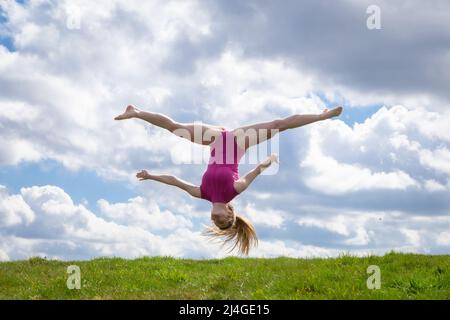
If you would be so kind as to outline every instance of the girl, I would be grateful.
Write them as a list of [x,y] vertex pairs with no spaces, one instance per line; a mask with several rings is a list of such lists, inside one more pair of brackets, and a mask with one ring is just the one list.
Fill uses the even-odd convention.
[[134,118],[143,120],[149,123],[167,130],[176,135],[187,139],[195,143],[210,146],[210,158],[208,166],[203,175],[200,186],[194,185],[171,175],[161,175],[151,174],[144,170],[137,173],[136,177],[140,180],[153,180],[178,187],[187,192],[194,197],[210,201],[212,205],[211,214],[211,219],[214,224],[206,230],[206,234],[215,237],[222,237],[226,243],[232,243],[231,251],[237,247],[240,253],[247,255],[251,246],[257,245],[257,237],[253,225],[245,218],[236,214],[230,202],[238,195],[245,191],[258,175],[273,163],[278,161],[277,155],[273,154],[241,178],[238,173],[238,165],[241,158],[249,148],[271,138],[277,133],[341,115],[342,107],[337,107],[331,110],[325,109],[322,114],[294,115],[285,118],[246,126],[232,130],[228,130],[223,127],[201,124],[179,123],[162,114],[143,111],[129,104],[123,114],[117,116],[114,120],[121,120]]

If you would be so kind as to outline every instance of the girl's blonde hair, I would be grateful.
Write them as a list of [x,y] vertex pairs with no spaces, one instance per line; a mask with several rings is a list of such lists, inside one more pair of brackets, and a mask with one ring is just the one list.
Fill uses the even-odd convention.
[[[235,215],[235,219],[231,226],[225,229],[222,229],[214,225],[207,227],[205,231],[204,230],[204,235],[208,236],[212,238],[224,238],[224,245],[231,244],[229,252],[232,252],[236,247],[240,253],[244,255],[248,255],[250,248],[257,245],[258,241],[255,229],[248,219],[238,215]],[[227,206],[234,212],[233,206],[230,204]]]

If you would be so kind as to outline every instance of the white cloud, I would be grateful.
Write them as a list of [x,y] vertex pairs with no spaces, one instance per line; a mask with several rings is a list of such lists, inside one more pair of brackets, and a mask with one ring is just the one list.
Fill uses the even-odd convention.
[[162,230],[166,229],[171,230],[179,228],[191,228],[192,224],[189,220],[182,216],[176,215],[166,210],[162,212],[154,201],[149,201],[141,197],[137,197],[128,200],[128,203],[121,203],[111,204],[107,201],[103,199],[99,200],[98,204],[102,215],[115,222],[125,225],[139,227],[150,230]]
[[[280,116],[273,110],[267,110],[266,106],[276,106],[287,115],[296,112],[312,112],[323,108],[323,102],[314,95],[305,97],[312,88],[309,76],[292,68],[282,60],[244,59],[238,47],[227,44],[206,60],[199,59],[194,69],[185,76],[179,74],[177,69],[189,64],[197,58],[195,51],[192,57],[177,45],[207,45],[211,39],[210,26],[214,22],[197,1],[189,1],[182,5],[158,1],[143,5],[131,2],[80,2],[74,4],[65,1],[52,4],[44,10],[41,3],[31,2],[26,6],[7,1],[3,6],[8,15],[8,29],[18,51],[10,52],[0,45],[0,87],[2,91],[0,121],[2,125],[0,165],[16,165],[24,161],[56,160],[70,170],[91,169],[107,179],[133,179],[133,173],[149,162],[164,166],[180,160],[189,160],[178,139],[161,130],[138,121],[115,122],[111,119],[129,103],[137,104],[143,108],[168,114],[178,121],[202,120],[232,127],[257,120],[262,121]],[[81,12],[81,28],[73,31],[66,26],[67,6],[78,6]],[[185,120],[187,111],[192,115]]]
[[36,119],[38,115],[38,109],[31,106],[25,103],[21,102],[13,102],[6,105],[3,101],[0,105],[0,118],[2,118],[10,121],[25,122],[29,123]]
[[370,241],[370,237],[368,233],[365,228],[361,227],[360,227],[356,229],[356,235],[352,238],[346,240],[345,243],[349,245],[357,245],[359,246],[368,245]]
[[450,232],[441,232],[437,237],[437,244],[439,245],[446,246],[450,246]]
[[443,172],[450,176],[450,150],[445,147],[442,147],[432,151],[428,150],[421,150],[419,154],[421,164],[427,167],[429,167],[439,172]]
[[349,251],[353,253],[359,251],[354,248],[366,248],[363,250],[388,250],[389,246],[392,250],[413,250],[413,252],[429,252],[431,248],[445,244],[448,235],[446,231],[450,226],[450,216],[446,215],[442,216],[412,216],[405,212],[391,211],[358,211],[346,210],[345,213],[338,209],[334,209],[318,207],[319,208],[305,208],[305,215],[297,219],[296,223],[305,228],[317,228],[339,236],[340,240],[334,240],[341,245],[348,245]]
[[8,195],[5,187],[0,185],[0,227],[8,227],[21,224],[28,225],[34,221],[35,217],[34,213],[21,196],[17,195]]
[[402,190],[411,187],[417,187],[418,183],[406,173],[400,170],[388,172],[373,172],[367,168],[361,167],[361,165],[353,165],[344,163],[340,163],[333,158],[323,154],[320,148],[320,142],[317,135],[318,131],[314,131],[310,140],[310,146],[306,156],[300,165],[303,170],[307,171],[306,176],[305,184],[309,187],[319,192],[331,194],[339,194],[361,190],[384,189],[397,189]]
[[[162,1],[60,1],[56,2],[28,1],[25,6],[13,1],[2,1],[0,5],[9,17],[2,31],[12,38],[17,51],[10,52],[0,44],[0,165],[12,165],[43,160],[56,160],[70,170],[89,169],[106,179],[133,180],[135,170],[149,168],[200,180],[200,167],[182,167],[173,163],[194,159],[201,149],[139,121],[115,122],[111,119],[129,103],[188,122],[199,120],[232,127],[300,113],[316,113],[326,106],[318,94],[353,107],[384,103],[395,107],[383,107],[370,118],[352,127],[340,121],[329,121],[283,134],[284,141],[296,147],[281,151],[281,166],[288,167],[292,159],[299,179],[311,190],[295,184],[293,172],[273,177],[274,187],[257,182],[238,202],[254,223],[281,237],[289,223],[298,219],[297,202],[307,205],[324,203],[323,212],[336,212],[335,218],[301,217],[300,227],[321,229],[340,239],[336,240],[323,239],[322,246],[303,246],[303,235],[295,234],[285,241],[261,241],[260,251],[267,255],[285,254],[294,256],[337,254],[336,246],[356,248],[353,252],[417,249],[414,235],[418,235],[425,251],[446,243],[447,236],[439,224],[425,219],[426,232],[418,232],[416,213],[408,204],[419,195],[427,199],[421,210],[431,215],[449,211],[445,193],[450,189],[450,139],[448,101],[433,96],[433,92],[448,93],[447,87],[415,90],[403,84],[418,78],[401,73],[401,80],[385,76],[389,70],[399,70],[390,64],[392,52],[377,58],[386,64],[367,64],[369,55],[360,54],[357,62],[382,70],[383,78],[344,63],[354,51],[344,40],[342,50],[326,51],[315,43],[305,46],[292,43],[290,21],[312,22],[287,15],[292,7],[250,6],[238,16],[224,8],[218,11],[199,1],[172,2]],[[144,185],[139,193],[152,193],[155,203],[141,196],[124,203],[100,200],[98,215],[72,200],[63,190],[49,186],[25,188],[18,194],[2,193],[0,200],[0,236],[8,248],[0,246],[0,257],[13,259],[38,254],[65,258],[104,255],[138,256],[145,254],[168,254],[200,256],[215,256],[216,252],[194,230],[194,220],[209,216],[209,210],[186,201],[179,191],[153,184],[149,192]],[[402,234],[396,215],[388,214],[382,224],[377,219],[381,214],[373,203],[366,204],[366,211],[356,207],[369,194],[375,198],[388,192],[401,215],[402,227],[413,232]],[[72,5],[80,10],[81,28],[73,30],[66,26],[68,10]],[[430,21],[445,25],[448,19],[429,19],[421,25],[430,27]],[[418,51],[419,62],[407,65],[428,66],[420,57],[431,57]],[[285,23],[274,26],[271,19],[286,15]],[[330,39],[343,39],[320,26]],[[435,10],[418,10],[429,18]],[[357,45],[358,34],[346,38]],[[360,210],[361,219],[346,212]],[[438,219],[444,227],[449,225],[445,217]],[[423,76],[424,84],[434,82]],[[397,44],[398,38],[386,45]],[[242,20],[248,28],[242,29]]]
[[343,243],[344,244],[352,246],[369,246],[374,244],[370,242],[374,240],[373,228],[380,224],[383,218],[387,216],[386,213],[380,212],[347,212],[334,215],[332,212],[331,216],[315,215],[307,215],[296,220],[297,224],[303,227],[310,228],[312,227],[325,230],[338,235],[344,238]]
[[[429,70],[445,70],[449,63],[449,55],[442,43],[448,35],[449,23],[444,14],[448,9],[448,4],[442,2],[426,5],[420,1],[410,1],[408,5],[408,15],[404,6],[396,2],[382,0],[377,3],[382,9],[382,19],[383,31],[374,35],[365,25],[366,12],[367,6],[374,3],[367,1],[350,1],[334,2],[324,6],[319,2],[311,0],[300,3],[295,1],[286,3],[282,6],[269,2],[250,1],[240,7],[229,1],[216,1],[208,5],[214,11],[217,22],[218,36],[227,40],[242,48],[247,56],[277,59],[282,57],[292,65],[305,67],[318,79],[320,91],[325,88],[328,93],[335,91],[342,93],[344,100],[353,102],[358,106],[382,102],[389,104],[401,102],[420,102],[440,97],[444,105],[435,103],[434,107],[441,110],[448,108],[448,91],[445,84],[449,82],[448,74],[436,72],[430,73]],[[409,48],[409,54],[405,56],[399,48]]]
[[[282,211],[269,208],[265,209],[257,208],[254,203],[248,203],[245,207],[242,212],[242,214],[250,219],[255,225],[259,225],[266,226],[274,228],[280,228],[283,224],[284,220],[284,215],[285,215]],[[239,211],[236,212],[239,214]]]
[[23,161],[37,161],[42,159],[43,157],[42,153],[36,145],[34,145],[28,140],[15,137],[0,137],[0,145],[2,146],[2,150],[0,153],[0,164],[5,165],[15,165]]
[[425,189],[430,192],[436,192],[443,191],[447,190],[447,186],[444,185],[440,183],[433,179],[430,179],[425,181]]
[[279,256],[283,256],[297,258],[327,257],[333,257],[339,255],[339,250],[329,249],[324,248],[315,246],[303,245],[300,243],[296,243],[291,246],[287,246],[285,242],[278,240],[274,241],[261,241],[258,248],[251,253],[251,257],[262,257],[267,258]]
[[[102,199],[98,202],[102,216],[97,216],[82,205],[74,203],[69,195],[59,188],[54,186],[30,187],[22,188],[20,194],[9,195],[5,188],[1,189],[2,204],[8,204],[7,220],[2,210],[2,221],[13,221],[14,223],[3,223],[0,234],[1,243],[0,256],[3,260],[25,258],[37,255],[61,259],[84,259],[99,256],[119,256],[131,258],[147,255],[167,255],[181,257],[205,258],[222,257],[226,254],[226,250],[220,250],[219,244],[212,243],[191,228],[191,220],[174,214],[167,210],[161,211],[154,202],[139,197],[131,199],[126,203],[109,203]],[[316,207],[318,214],[314,212],[296,220],[297,224],[305,228],[318,228],[342,236],[340,244],[347,248],[346,252],[358,255],[370,253],[382,253],[392,249],[405,251],[426,252],[437,246],[446,246],[448,239],[447,231],[450,226],[449,216],[409,216],[400,212],[349,212],[330,216],[323,214],[324,210]],[[251,256],[264,257],[285,256],[298,257],[337,256],[343,249],[301,243],[294,240],[289,241],[260,239],[260,245],[251,252]],[[280,226],[291,222],[292,216],[288,217],[280,212],[260,211],[253,204],[250,208],[261,215],[250,217],[257,226],[265,225],[281,231]],[[10,205],[11,200],[21,205]],[[24,210],[29,215],[24,219]],[[163,236],[166,230],[170,233]]]
[[317,218],[309,217],[303,217],[298,219],[297,222],[299,225],[307,227],[313,227],[322,228],[345,236],[349,235],[349,231],[347,225],[346,217],[342,216],[338,216],[328,220],[321,220]]
[[[3,225],[1,234],[0,259],[6,260],[26,258],[35,255],[61,259],[84,259],[99,256],[119,256],[131,258],[147,255],[167,255],[181,257],[195,257],[200,258],[223,257],[227,250],[221,250],[219,245],[209,241],[198,232],[190,229],[190,220],[173,214],[168,211],[162,213],[156,204],[139,197],[130,200],[126,203],[111,204],[102,199],[98,201],[101,212],[109,221],[97,216],[82,205],[75,204],[69,195],[60,188],[53,186],[34,186],[29,188],[22,188],[20,194],[8,195],[5,187],[1,189],[2,199],[20,201],[35,218],[30,221],[16,220],[14,224]],[[337,255],[339,250],[299,244],[286,245],[283,241],[270,242],[262,240],[259,246],[251,255],[269,257],[282,255],[296,257],[326,256]],[[263,212],[261,217],[273,220],[265,222],[270,226],[278,228],[283,221],[279,216],[267,215]],[[14,218],[21,217],[24,209],[20,206],[9,206],[9,215],[14,215]],[[166,228],[171,234],[164,236],[156,234]]]
[[[190,229],[191,222],[185,218],[174,215],[170,212],[160,212],[158,207],[154,204],[152,213],[143,212],[149,205],[141,198],[131,199],[129,203],[109,204],[103,200],[99,202],[104,213],[108,214],[112,221],[108,221],[96,215],[82,205],[74,204],[70,196],[61,189],[54,186],[35,186],[30,188],[22,188],[20,194],[8,195],[3,188],[1,203],[7,206],[8,212],[2,210],[1,249],[3,258],[18,259],[40,254],[49,257],[57,257],[63,259],[69,259],[74,257],[85,258],[99,256],[112,256],[135,257],[145,255],[170,255],[174,256],[211,257],[218,256],[224,253],[211,244],[198,232]],[[148,229],[166,229],[172,231],[169,236],[161,236]],[[155,218],[159,219],[159,228],[154,228]],[[135,213],[138,217],[133,218],[130,213]],[[18,204],[12,205],[13,201]]]
[[[356,123],[352,128],[339,120],[326,122],[311,128],[307,151],[300,163],[302,175],[307,186],[319,192],[331,194],[341,194],[365,190],[416,190],[423,188],[424,192],[445,191],[445,184],[439,174],[449,174],[450,153],[444,141],[445,135],[433,128],[433,122],[427,120],[438,116],[433,112],[428,112],[421,109],[408,109],[402,106],[395,106],[391,108],[383,107],[362,123]],[[434,171],[420,172],[428,168]]]
[[[225,50],[217,60],[207,61],[199,66],[198,78],[208,93],[205,103],[210,106],[213,112],[212,117],[213,121],[221,122],[230,127],[237,127],[250,122],[267,121],[274,117],[279,117],[280,113],[290,114],[297,113],[309,113],[321,111],[324,107],[323,102],[314,95],[309,95],[313,87],[309,75],[299,70],[293,69],[282,60],[271,60],[244,58],[238,48],[230,47],[225,47]],[[271,107],[277,107],[277,115],[270,111]],[[232,113],[233,117],[229,117]]]
[[420,233],[418,230],[413,230],[405,228],[401,228],[400,231],[406,238],[408,246],[409,245],[415,247],[420,247],[421,242],[421,238]]
[[0,248],[0,261],[7,261],[9,260],[9,256],[2,250]]
[[[17,52],[10,52],[0,45],[0,86],[3,95],[0,101],[0,121],[2,125],[0,164],[14,165],[24,161],[37,161],[44,158],[58,161],[68,168],[75,170],[82,168],[93,169],[106,178],[123,178],[130,175],[144,158],[157,160],[168,156],[168,148],[176,139],[158,131],[149,133],[143,123],[117,123],[112,120],[113,116],[122,111],[127,103],[134,103],[157,110],[172,96],[172,88],[178,92],[178,77],[163,77],[165,73],[159,70],[167,56],[172,54],[171,46],[180,34],[188,33],[194,40],[207,35],[208,17],[199,10],[195,1],[189,1],[182,5],[168,4],[164,1],[138,5],[138,11],[133,3],[107,2],[94,3],[83,1],[77,3],[61,2],[52,4],[50,9],[43,9],[39,2],[30,2],[25,6],[9,1],[1,4],[8,15],[8,28],[11,32]],[[72,30],[66,27],[67,9],[68,5],[78,6],[81,11],[81,30]],[[191,17],[196,17],[196,24],[192,23]],[[144,65],[149,73],[142,72]],[[121,23],[117,24],[114,19],[120,19]],[[73,48],[85,48],[80,51]]]

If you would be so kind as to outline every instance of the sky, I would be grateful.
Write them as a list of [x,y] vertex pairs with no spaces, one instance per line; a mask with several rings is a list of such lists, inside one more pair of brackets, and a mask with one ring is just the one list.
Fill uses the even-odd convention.
[[[271,174],[261,175],[234,203],[236,211],[254,222],[260,245],[249,254],[255,257],[333,257],[341,254],[380,255],[390,251],[441,254],[450,254],[450,72],[450,4],[446,1],[282,1],[100,1],[0,0],[0,260],[17,260],[36,256],[67,260],[112,256],[131,258],[160,255],[200,259],[223,257],[230,254],[220,244],[208,241],[201,233],[210,222],[210,204],[169,186],[150,181],[138,182],[134,174],[144,168],[153,173],[172,174],[198,185],[206,164],[193,161],[209,151],[204,147],[192,144],[139,120],[112,121],[129,103],[150,111],[163,113],[178,121],[211,123],[229,128],[300,114],[317,113],[340,104],[345,108],[341,117],[281,133],[275,146],[281,165]],[[239,171],[244,174],[252,165],[243,162]],[[368,6],[379,8],[376,18]],[[369,22],[378,19],[376,29]]]

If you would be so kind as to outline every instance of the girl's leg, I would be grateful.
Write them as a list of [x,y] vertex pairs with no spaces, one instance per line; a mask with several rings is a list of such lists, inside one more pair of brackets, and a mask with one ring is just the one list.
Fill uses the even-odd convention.
[[205,145],[209,145],[215,138],[215,137],[220,135],[224,128],[216,126],[201,124],[190,124],[177,122],[162,114],[143,111],[133,106],[129,105],[124,113],[116,117],[115,120],[121,120],[135,118],[141,119],[149,123],[167,130],[176,135],[198,144]]
[[267,122],[246,126],[233,130],[233,132],[238,138],[238,142],[245,143],[245,150],[252,146],[256,145],[271,138],[278,133],[286,130],[296,128],[319,121],[325,120],[340,115],[342,111],[342,107],[338,107],[331,110],[325,109],[323,113],[319,114],[293,115],[283,119],[279,119]]

